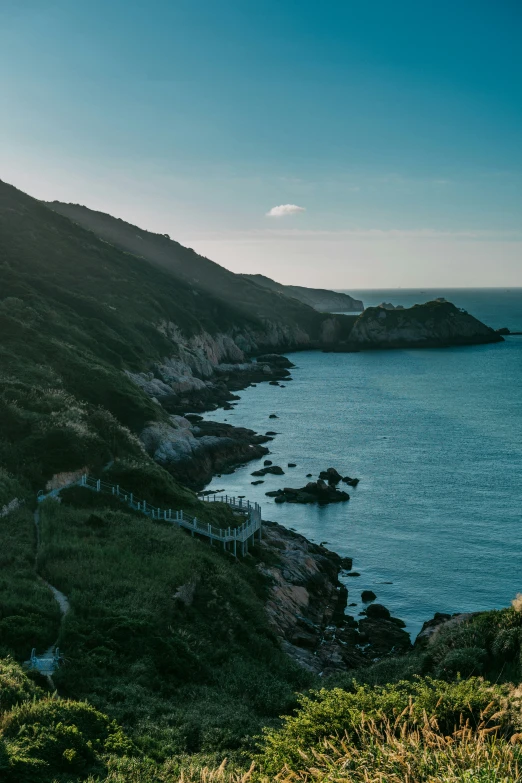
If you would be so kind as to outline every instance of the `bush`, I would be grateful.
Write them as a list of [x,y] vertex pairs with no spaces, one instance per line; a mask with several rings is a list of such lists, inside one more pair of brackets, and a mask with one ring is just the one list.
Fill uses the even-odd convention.
[[452,678],[458,676],[464,677],[475,676],[482,674],[487,656],[486,650],[480,647],[466,647],[461,649],[456,649],[448,652],[438,666],[436,670],[437,676],[443,678]]
[[345,738],[349,742],[358,743],[362,726],[368,721],[380,731],[388,731],[389,725],[398,733],[423,726],[427,716],[435,721],[443,735],[450,734],[463,722],[470,721],[472,725],[496,725],[504,735],[513,731],[512,720],[505,706],[505,691],[497,686],[492,686],[477,678],[449,683],[428,678],[418,678],[413,682],[400,682],[395,685],[371,687],[354,684],[351,691],[337,689],[312,692],[311,696],[302,696],[299,700],[300,707],[295,715],[284,718],[282,728],[266,732],[259,760],[264,772],[276,774],[286,765],[292,769],[299,769],[303,752],[309,754],[322,748],[325,740],[331,737]]
[[108,753],[119,755],[132,753],[133,746],[115,723],[87,704],[46,697],[38,701],[26,702],[4,714],[0,724],[2,737],[9,762],[3,778],[8,783],[49,783],[56,780],[57,775],[67,775],[67,780],[93,772],[103,772],[101,757]]
[[42,693],[34,684],[23,672],[20,666],[11,658],[0,658],[0,715],[20,703],[29,700]]

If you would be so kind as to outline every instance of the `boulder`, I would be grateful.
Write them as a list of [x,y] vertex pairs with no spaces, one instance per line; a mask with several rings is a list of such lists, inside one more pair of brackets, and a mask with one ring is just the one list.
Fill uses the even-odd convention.
[[380,619],[389,620],[391,616],[390,612],[386,607],[381,604],[371,604],[367,607],[366,612],[367,616],[372,619]]
[[361,598],[364,603],[369,603],[373,601],[377,598],[376,594],[371,590],[363,590],[361,594]]
[[275,419],[280,418],[275,414],[270,414],[269,417],[271,419]]
[[265,482],[261,479],[257,480],[250,483],[255,486]]
[[[324,481],[320,480],[316,482],[310,482],[304,487],[299,488],[285,487],[268,496],[274,497],[277,503],[284,503],[284,502],[305,504],[312,503],[317,503],[321,505],[337,502],[343,502],[349,500],[349,495],[345,492],[336,489],[334,485],[326,484]],[[258,475],[257,472],[251,475]]]
[[251,476],[264,476],[267,474],[284,475],[284,472],[280,466],[270,465],[259,470],[252,472]]
[[409,652],[412,648],[411,640],[409,635],[406,631],[399,627],[390,619],[385,619],[371,618],[368,611],[375,605],[370,605],[366,611],[367,617],[359,621],[359,631],[361,638],[361,642],[367,646],[366,651],[374,658],[378,658],[392,653],[397,654]]
[[270,460],[265,460],[263,464],[265,465],[263,466],[269,466],[273,464],[274,463]]
[[348,476],[346,476],[342,478],[342,482],[343,482],[353,487],[356,487],[359,482],[359,478],[352,478]]
[[297,466],[296,463],[289,463],[286,465],[290,468],[293,468]]
[[326,481],[330,484],[336,485],[341,481],[342,477],[335,468],[331,467],[324,471],[319,474],[319,479]]

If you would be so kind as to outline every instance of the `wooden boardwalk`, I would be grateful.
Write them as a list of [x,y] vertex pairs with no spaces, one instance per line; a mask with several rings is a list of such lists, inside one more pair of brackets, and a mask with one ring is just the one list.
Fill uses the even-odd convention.
[[[118,485],[113,485],[84,474],[81,479],[66,486],[82,486],[97,492],[101,492],[115,496],[132,508],[154,519],[170,522],[191,532],[193,536],[197,534],[209,539],[211,545],[215,542],[222,544],[225,551],[231,551],[236,557],[239,553],[244,556],[248,551],[249,544],[254,542],[256,536],[261,541],[262,533],[262,527],[261,508],[259,504],[250,502],[243,499],[227,496],[206,496],[202,501],[212,503],[223,503],[231,507],[237,514],[246,516],[246,520],[238,527],[218,528],[188,515],[182,510],[167,509],[154,506],[144,500],[136,498],[133,493],[123,489]],[[67,487],[63,487],[45,494],[41,491],[37,497],[40,501],[48,497],[58,496],[61,490]]]

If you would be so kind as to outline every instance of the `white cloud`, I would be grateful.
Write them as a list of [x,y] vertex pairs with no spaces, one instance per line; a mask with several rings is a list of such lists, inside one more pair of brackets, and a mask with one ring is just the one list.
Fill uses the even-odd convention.
[[273,207],[266,214],[266,216],[273,217],[284,217],[284,216],[306,211],[305,207],[301,207],[293,204],[286,204]]

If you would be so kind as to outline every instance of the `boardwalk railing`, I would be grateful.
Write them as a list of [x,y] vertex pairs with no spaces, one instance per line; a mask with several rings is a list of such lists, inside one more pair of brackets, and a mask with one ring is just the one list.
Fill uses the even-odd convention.
[[50,650],[45,654],[37,657],[35,648],[32,649],[30,660],[25,664],[29,669],[38,671],[41,674],[50,677],[59,666],[61,660],[61,656],[58,647]]
[[[225,550],[230,549],[236,556],[239,543],[242,556],[248,552],[248,545],[250,540],[254,541],[256,532],[261,541],[262,527],[261,508],[259,504],[250,502],[243,499],[227,496],[205,496],[204,502],[223,503],[231,507],[236,513],[244,514],[248,517],[244,523],[236,527],[221,528],[213,526],[188,515],[182,510],[167,509],[156,507],[144,500],[136,498],[133,493],[123,489],[118,485],[114,485],[92,477],[84,473],[81,479],[67,486],[79,485],[95,491],[113,495],[132,508],[154,519],[168,521],[190,531],[193,536],[197,534],[209,538],[211,545],[215,541],[222,543]],[[38,500],[42,500],[48,497],[58,495],[63,487],[45,494],[41,491],[38,495]]]

